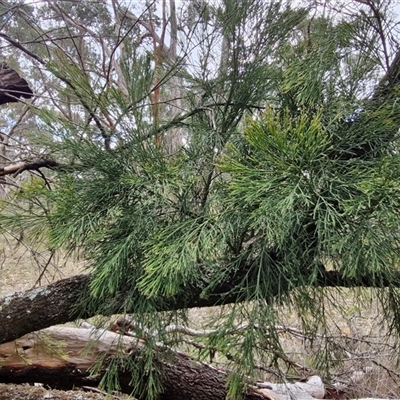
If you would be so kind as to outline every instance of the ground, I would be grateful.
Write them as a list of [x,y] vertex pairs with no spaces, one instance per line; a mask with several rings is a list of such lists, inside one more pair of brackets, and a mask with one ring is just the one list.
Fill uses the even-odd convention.
[[108,397],[103,393],[93,391],[94,389],[90,391],[74,390],[67,391],[49,390],[42,387],[25,385],[0,384],[0,400],[102,400],[107,398],[107,400],[128,398],[127,396],[115,395],[108,395]]

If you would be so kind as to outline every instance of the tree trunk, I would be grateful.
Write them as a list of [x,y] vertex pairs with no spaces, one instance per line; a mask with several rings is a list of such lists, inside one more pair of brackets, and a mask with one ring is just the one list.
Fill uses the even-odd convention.
[[[90,275],[80,275],[61,280],[46,286],[6,296],[0,299],[0,344],[14,340],[28,333],[43,329],[53,325],[65,323],[80,318],[88,318],[97,314],[99,310],[86,311],[79,306],[82,293],[86,293],[90,290],[89,285],[91,279]],[[226,304],[237,303],[239,294],[235,294],[230,290],[236,285],[233,281],[228,284],[222,284],[206,297],[202,297],[202,288],[193,287],[187,293],[187,297],[183,298],[177,297],[169,302],[161,301],[157,309],[161,311],[200,307],[208,307]],[[320,276],[316,286],[325,287],[400,287],[400,273],[394,273],[389,281],[375,279],[371,276],[359,277],[355,280],[351,279],[343,279],[337,271],[321,271]],[[120,313],[124,299],[116,297],[114,303],[106,309],[101,310],[102,314],[110,315]],[[129,313],[131,310],[123,310]],[[240,276],[235,277],[240,280]]]
[[72,307],[78,302],[80,295],[84,290],[88,290],[88,285],[90,280],[89,276],[83,275],[79,275],[74,277],[62,280],[44,287],[42,287],[6,296],[0,300],[0,344],[16,339],[25,334],[50,326],[74,320],[78,317],[77,310]]
[[[53,327],[35,334],[28,334],[13,342],[6,343],[0,346],[0,382],[7,383],[39,382],[55,388],[67,390],[75,386],[98,386],[107,368],[109,361],[113,355],[124,352],[129,358],[141,353],[144,345],[138,339],[126,336],[122,337],[118,334],[110,331],[63,327]],[[162,370],[161,383],[163,391],[158,400],[172,399],[177,400],[224,400],[226,396],[226,380],[227,374],[208,365],[197,362],[186,354],[170,351],[167,358],[162,358],[163,351],[158,351],[155,355],[156,368]],[[118,372],[122,392],[130,393],[135,389],[129,385],[132,378],[129,368]],[[269,398],[250,386],[244,400],[259,400]],[[91,377],[88,369],[100,359],[104,360],[99,373]]]

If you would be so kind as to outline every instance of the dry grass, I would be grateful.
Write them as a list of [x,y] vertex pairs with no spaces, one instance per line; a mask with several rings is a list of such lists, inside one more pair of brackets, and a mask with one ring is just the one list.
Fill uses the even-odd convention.
[[38,250],[25,241],[5,235],[0,237],[0,296],[20,291],[24,291],[38,286],[42,286],[64,278],[84,272],[84,262],[73,258],[66,258],[63,254],[57,253],[52,253],[47,250]]
[[121,400],[128,398],[120,395],[116,396],[107,395],[102,392],[98,392],[78,390],[63,391],[51,389],[51,390],[38,386],[22,385],[4,384],[0,384],[0,400],[42,400],[46,399],[59,400],[101,400],[105,399],[110,400]]

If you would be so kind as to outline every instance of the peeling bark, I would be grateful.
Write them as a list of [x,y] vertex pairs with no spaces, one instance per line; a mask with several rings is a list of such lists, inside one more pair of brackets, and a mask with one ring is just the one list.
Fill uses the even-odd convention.
[[0,65],[0,105],[3,104],[15,102],[18,102],[20,98],[24,98],[28,99],[32,97],[33,93],[28,84],[26,80],[19,76],[17,72],[9,67],[6,63],[2,62]]
[[[102,330],[93,331],[88,329],[60,327],[40,331],[40,335],[34,334],[28,334],[13,342],[6,343],[0,346],[0,382],[7,383],[39,382],[60,389],[70,389],[75,386],[98,386],[107,368],[108,363],[111,357],[116,354],[126,353],[126,357],[134,357],[142,352],[143,344],[138,339],[117,334],[113,332]],[[226,382],[227,374],[210,366],[196,361],[186,354],[169,351],[166,358],[163,351],[157,351],[155,358],[157,369],[163,371],[160,377],[163,391],[158,400],[174,399],[179,400],[226,400]],[[130,384],[132,377],[130,371],[126,369],[118,371],[122,392],[131,393],[134,389]],[[245,400],[260,400],[270,398],[262,394],[255,388],[249,386]],[[105,360],[98,374],[91,376],[89,372],[90,367],[101,358]],[[49,358],[50,345],[52,353]]]

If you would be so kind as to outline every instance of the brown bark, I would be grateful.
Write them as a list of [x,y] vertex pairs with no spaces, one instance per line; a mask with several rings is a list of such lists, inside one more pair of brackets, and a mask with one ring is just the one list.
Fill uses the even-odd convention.
[[[95,315],[98,310],[84,311],[79,305],[82,293],[89,293],[90,275],[79,275],[61,280],[50,285],[6,296],[0,299],[0,344],[14,340],[28,333],[43,329],[47,327],[72,321],[80,317],[87,318]],[[188,308],[203,307],[234,303],[240,301],[235,293],[229,292],[235,285],[235,281],[218,287],[206,297],[202,297],[202,289],[194,287],[187,292],[187,296],[183,298],[177,297],[169,302],[164,301],[159,304],[157,310],[161,311]],[[367,276],[354,279],[345,279],[336,271],[321,271],[320,277],[314,286],[327,287],[400,287],[400,273],[393,273],[390,281]],[[124,298],[115,297],[113,304],[109,305],[107,309],[102,309],[100,313],[109,315],[120,313],[123,306]],[[125,312],[131,312],[125,308]]]
[[50,285],[6,296],[0,299],[0,344],[16,339],[25,334],[47,327],[69,321],[74,320],[78,317],[77,311],[73,307],[77,302],[82,291],[88,289],[89,277],[84,275],[80,275],[72,278],[64,279]]
[[35,159],[30,161],[25,161],[10,165],[0,168],[0,176],[10,175],[12,174],[15,176],[26,170],[38,170],[41,168],[53,168],[61,166],[58,162],[52,160],[46,159]]
[[28,84],[26,80],[19,76],[17,72],[9,67],[6,63],[2,62],[0,65],[0,105],[19,101],[19,98],[24,98],[28,99],[32,97],[33,93]]
[[[41,331],[40,335],[34,334],[28,334],[13,342],[6,343],[0,346],[0,382],[6,383],[39,382],[60,389],[69,389],[75,386],[97,386],[105,373],[110,357],[122,351],[127,354],[126,357],[135,357],[143,348],[143,344],[135,338],[125,336],[121,337],[117,334],[109,331],[99,330],[93,332],[89,329],[58,327]],[[159,400],[173,399],[178,400],[224,400],[226,396],[226,382],[227,374],[208,365],[197,362],[186,354],[168,351],[168,357],[162,356],[165,351],[158,351],[155,355],[155,362],[158,369],[162,371],[161,382],[163,393],[159,396]],[[120,370],[119,375],[122,392],[131,393],[134,388],[130,386],[131,374],[128,370]],[[259,400],[268,398],[250,386],[244,400]],[[90,376],[89,370],[92,365],[101,358],[105,360],[98,374]],[[48,351],[52,351],[51,358]]]

